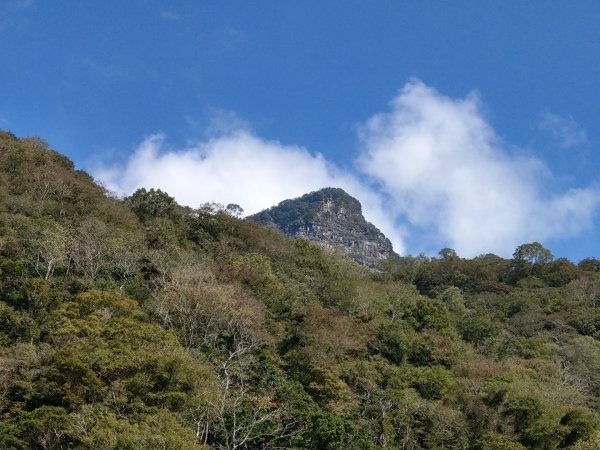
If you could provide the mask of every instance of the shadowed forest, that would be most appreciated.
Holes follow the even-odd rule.
[[[39,138],[18,138],[7,132],[0,132],[0,449],[376,449],[599,449],[600,445],[600,260],[590,258],[577,263],[555,257],[538,242],[520,245],[509,260],[490,254],[464,260],[451,249],[442,249],[437,257],[415,256],[387,259],[373,272],[325,251],[303,239],[294,240],[242,218],[238,205],[205,204],[196,209],[181,207],[164,191],[140,189],[128,198],[118,200]]]

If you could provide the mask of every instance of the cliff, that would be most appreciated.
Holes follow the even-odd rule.
[[[385,259],[395,254],[391,243],[380,230],[364,218],[360,202],[339,188],[325,188],[318,191],[312,192],[296,199],[285,200],[278,205],[249,217],[249,219],[280,231],[292,237],[302,237],[313,241],[329,251],[333,251],[342,248],[346,255],[361,265],[371,268],[375,268],[380,260]]]

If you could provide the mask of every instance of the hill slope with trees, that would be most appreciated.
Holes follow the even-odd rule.
[[[387,259],[374,274],[346,259],[331,256],[304,239],[292,239],[253,222],[236,218],[237,208],[210,204],[194,209],[179,206],[166,192],[141,189],[125,200],[113,197],[40,139],[0,134],[0,449],[244,449],[257,448],[356,449],[600,449],[600,261],[588,258],[577,265],[555,257],[539,243],[522,244],[510,260],[487,254],[467,261],[446,248],[435,259],[422,256]]]

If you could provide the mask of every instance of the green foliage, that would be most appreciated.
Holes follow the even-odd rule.
[[[419,297],[415,305],[411,308],[408,320],[417,331],[428,329],[432,329],[444,334],[454,334],[454,324],[451,316],[446,308],[441,302],[423,297]]]
[[[131,209],[143,223],[153,218],[163,217],[167,217],[173,213],[176,205],[174,199],[164,192],[159,189],[153,189],[147,190],[144,188],[140,188],[131,195],[127,200],[129,202]]]
[[[206,204],[196,210],[181,207],[164,191],[141,189],[124,201],[111,198],[84,173],[38,138],[22,138],[0,131],[0,448],[95,449],[307,448],[340,449],[495,449],[551,448],[597,449],[600,444],[600,263],[591,258],[576,264],[556,258],[539,243],[523,244],[509,261],[491,254],[464,260],[451,249],[443,249],[437,258],[407,256],[382,262],[378,271],[371,273],[302,239],[294,241],[242,218],[238,205]],[[301,219],[315,211],[286,204],[276,212]],[[317,203],[334,197],[343,203],[342,191],[330,189],[311,194]]]
[[[599,272],[600,270],[600,260],[596,258],[586,258],[582,260],[578,263],[578,268],[584,271],[593,272]]]
[[[561,419],[560,424],[567,427],[567,429],[561,445],[566,447],[572,445],[578,441],[584,441],[590,438],[598,426],[598,419],[587,411],[579,409],[575,409],[567,412]]]
[[[518,261],[523,261],[532,264],[543,264],[551,262],[554,258],[551,252],[538,242],[531,243],[525,244],[518,246],[513,255],[513,258]]]
[[[495,433],[488,433],[476,442],[476,448],[479,450],[524,450],[526,447],[519,443],[511,440],[505,436]]]
[[[75,442],[70,435],[71,431],[69,416],[63,408],[48,406],[42,406],[30,412],[23,412],[0,424],[0,442],[2,448],[11,449],[23,449],[32,448],[55,449],[67,448]]]
[[[484,311],[468,312],[459,320],[458,327],[461,337],[466,341],[478,345],[483,345],[486,341],[499,335],[501,327],[494,318]]]
[[[411,256],[407,256],[395,258],[390,258],[380,261],[376,275],[378,279],[390,281],[399,281],[407,283],[414,283],[419,272],[420,266],[429,263],[429,258],[422,254],[415,257]]]
[[[429,367],[417,367],[410,370],[408,376],[412,387],[416,389],[423,398],[430,400],[440,400],[450,390],[454,383],[454,377],[449,370],[441,366],[433,366]]]

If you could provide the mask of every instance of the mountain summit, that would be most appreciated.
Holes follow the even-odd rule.
[[[364,218],[360,202],[340,188],[325,188],[294,199],[286,200],[271,208],[250,216],[249,219],[280,231],[292,237],[303,237],[315,242],[329,251],[342,247],[346,255],[361,265],[371,268],[375,268],[378,262],[395,254],[391,243],[380,230]]]

